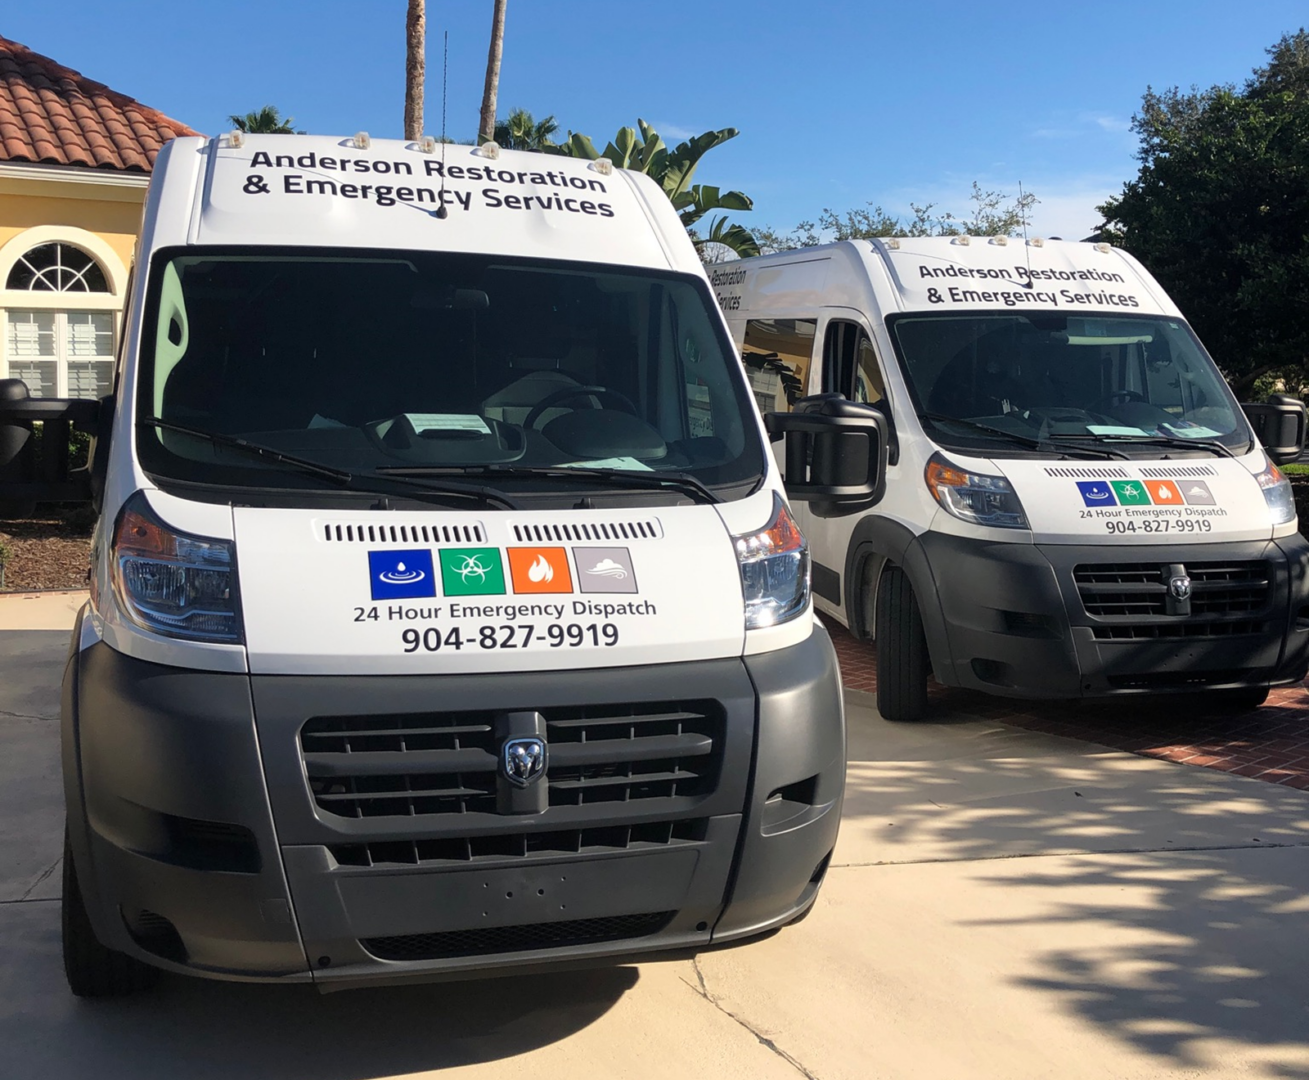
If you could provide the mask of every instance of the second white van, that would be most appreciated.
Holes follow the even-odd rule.
[[[1298,533],[1291,486],[1276,465],[1297,455],[1303,443],[1304,407],[1285,399],[1243,409],[1177,307],[1135,258],[1106,244],[958,237],[846,242],[724,264],[710,273],[761,410],[807,411],[843,398],[886,419],[888,452],[885,499],[858,517],[823,517],[821,505],[796,511],[811,546],[816,604],[861,637],[878,643],[878,708],[891,720],[923,716],[928,680],[1012,697],[1073,698],[1205,691],[1210,702],[1243,709],[1262,703],[1270,687],[1300,681],[1309,660],[1309,546]]]

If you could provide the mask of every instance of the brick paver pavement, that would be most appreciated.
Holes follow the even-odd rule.
[[[1027,702],[930,684],[929,699],[934,710],[966,714],[1020,727],[1078,739],[1137,754],[1229,772],[1309,791],[1309,688],[1303,685],[1273,690],[1263,708],[1235,717],[1204,713],[1201,699],[1158,697],[1117,699],[1111,702]],[[844,684],[849,689],[871,692],[876,690],[876,657],[874,644],[858,642],[834,620],[825,618],[839,656]]]

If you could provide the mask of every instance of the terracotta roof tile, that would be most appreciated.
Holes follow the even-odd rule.
[[[190,128],[13,41],[0,37],[0,161],[21,161],[148,173],[163,143],[172,138],[199,134]]]

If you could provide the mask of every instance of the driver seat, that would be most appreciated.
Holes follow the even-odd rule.
[[[570,375],[556,369],[552,369],[528,371],[485,399],[482,404],[482,415],[507,423],[521,425],[535,405],[550,395],[569,388],[585,385]],[[593,396],[587,402],[587,396],[579,394],[576,401],[545,410],[538,422],[538,427],[579,407],[599,408],[600,404]],[[517,365],[523,366],[521,359]]]

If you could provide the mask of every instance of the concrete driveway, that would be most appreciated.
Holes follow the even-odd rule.
[[[451,1077],[732,1077],[897,1078],[1309,1077],[1309,794],[1235,776],[1179,766],[962,716],[920,726],[893,726],[879,719],[867,694],[848,694],[851,760],[842,838],[818,906],[806,921],[754,944],[683,961],[565,975],[319,995],[309,988],[229,985],[168,976],[153,993],[121,1001],[84,1004],[67,994],[59,961],[58,865],[62,820],[57,753],[58,683],[67,641],[61,631],[0,630],[0,1075],[48,1078],[355,1080],[438,1072]]]

